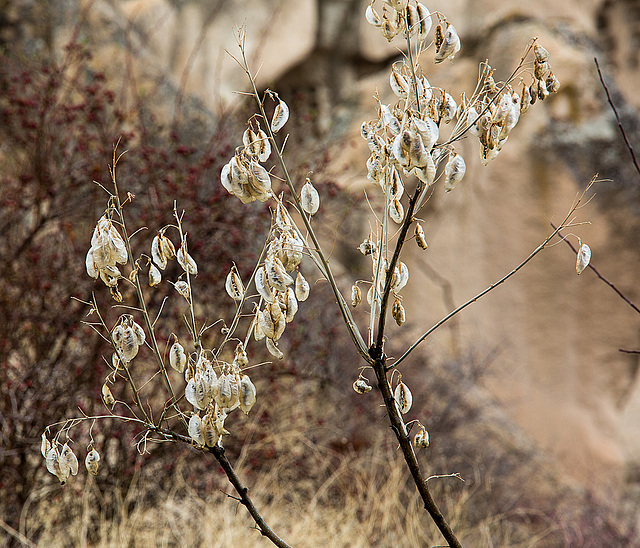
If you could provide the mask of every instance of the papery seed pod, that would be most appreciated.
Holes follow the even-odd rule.
[[[435,121],[428,117],[424,120],[417,118],[413,119],[413,123],[422,140],[424,148],[429,153],[439,138],[439,128]]]
[[[296,297],[295,291],[293,287],[289,286],[285,295],[286,302],[285,303],[286,312],[285,317],[286,323],[290,323],[293,321],[294,317],[298,310],[298,303]]]
[[[422,425],[418,425],[420,426],[418,431],[414,437],[414,446],[417,448],[429,448],[429,435],[426,429]]]
[[[412,405],[412,396],[411,392],[407,386],[401,381],[396,387],[394,394],[394,398],[398,407],[398,409],[402,414],[406,414],[410,409]]]
[[[549,93],[547,89],[545,80],[539,80],[538,83],[538,98],[542,100],[546,99],[548,97]]]
[[[590,248],[587,244],[580,242],[580,246],[577,254],[576,263],[576,271],[578,275],[582,273],[589,264],[591,256],[591,252]]]
[[[184,348],[180,343],[176,341],[172,346],[169,353],[169,359],[171,367],[179,373],[183,373],[187,362],[187,357]]]
[[[263,330],[261,326],[259,321],[259,317],[261,312],[262,311],[258,310],[252,322],[254,336],[256,341],[259,341],[265,338],[266,335]]]
[[[221,408],[230,409],[236,407],[239,403],[240,384],[238,375],[231,373],[226,373],[221,376],[219,380],[219,387],[217,395],[216,402]]]
[[[447,58],[453,59],[459,51],[461,46],[460,39],[454,26],[449,23],[446,30],[442,36],[440,45],[437,47],[435,59],[435,63],[439,63],[443,61]],[[442,35],[442,30],[439,24],[438,27]]]
[[[373,301],[374,285],[372,284],[367,292],[366,299],[367,299],[367,303],[371,306]],[[376,297],[376,301],[380,302],[379,301],[379,293]]]
[[[546,75],[549,70],[549,65],[545,62],[541,63],[536,61],[534,64],[534,77],[539,80],[544,80]]]
[[[404,218],[404,209],[400,201],[395,197],[389,202],[389,215],[394,222],[398,224],[401,224]]]
[[[365,13],[365,18],[368,23],[374,26],[379,27],[381,24],[381,20],[378,14],[374,9],[371,4],[367,6]]]
[[[415,237],[417,245],[422,249],[426,250],[428,246],[425,236],[424,230],[420,223],[416,223],[415,232]]]
[[[158,286],[161,282],[161,278],[162,279],[160,270],[152,263],[149,268],[149,285],[152,287]]]
[[[402,326],[406,321],[406,317],[405,310],[400,300],[396,298],[393,305],[392,310],[392,316],[396,322],[398,326]]]
[[[243,283],[235,265],[233,265],[226,279],[225,286],[226,291],[231,298],[236,301],[242,301],[245,291]]]
[[[135,331],[132,327],[125,327],[122,342],[119,346],[118,351],[119,349],[123,362],[128,363],[134,359],[137,354],[139,349],[138,338]]]
[[[534,81],[529,88],[529,93],[531,98],[530,103],[530,105],[536,104],[535,103],[538,97],[539,89],[539,85],[537,80],[534,80]]]
[[[267,337],[265,339],[266,347],[270,354],[276,358],[280,360],[283,359],[284,355],[281,350],[277,347],[276,343],[271,339]]]
[[[401,127],[399,120],[393,115],[387,105],[381,104],[380,107],[381,120],[385,126],[390,130],[393,135],[397,135],[400,131]]]
[[[318,211],[320,203],[320,200],[318,192],[312,184],[309,178],[307,178],[301,192],[300,198],[302,209],[310,215],[314,215]]]
[[[427,161],[424,167],[416,167],[411,171],[418,179],[424,183],[429,186],[434,182],[437,170],[432,154],[427,154],[426,157]],[[438,149],[434,150],[434,154],[435,153]]]
[[[298,301],[301,302],[306,301],[309,295],[310,291],[310,285],[299,270],[296,277],[295,286],[295,295]]]
[[[132,323],[131,327],[135,335],[138,346],[142,346],[146,340],[146,336],[144,331],[142,327],[138,324],[136,322],[132,322]]]
[[[116,287],[120,276],[119,270],[116,276],[113,275],[113,268],[117,271],[118,269],[114,267],[110,268],[105,267],[99,271],[100,278],[104,282],[107,287],[112,288]]]
[[[111,363],[114,370],[123,369],[123,367],[117,352],[113,352],[115,353],[112,353]]]
[[[196,373],[194,376],[194,382],[196,405],[197,409],[204,410],[211,403],[212,395],[209,382],[211,378],[205,377],[204,373]]]
[[[275,327],[272,320],[271,315],[268,311],[262,310],[258,310],[257,315],[257,321],[256,325],[265,336],[270,338],[274,337],[274,333]]]
[[[264,266],[268,281],[271,286],[280,291],[286,291],[287,286],[293,284],[294,280],[286,271],[281,262],[277,257],[266,258]]]
[[[167,258],[161,248],[160,243],[160,235],[158,234],[153,238],[151,248],[151,253],[152,259],[159,269],[164,270],[167,265]]]
[[[445,191],[448,192],[452,190],[460,182],[464,176],[466,171],[466,165],[462,156],[454,152],[450,157],[445,168]]]
[[[560,82],[553,72],[551,71],[545,82],[547,89],[549,93],[556,93],[560,88]]]
[[[507,92],[503,92],[499,98],[496,104],[496,109],[493,115],[492,122],[499,124],[506,118],[511,108],[511,94]]]
[[[264,202],[270,198],[271,194],[271,179],[269,173],[264,166],[252,160],[249,165],[249,175],[247,188],[252,198]]]
[[[419,29],[418,24],[419,18],[418,13],[416,7],[410,4],[405,8],[405,12],[404,14],[409,31],[409,36],[413,36],[417,33]]]
[[[99,467],[100,457],[99,453],[93,447],[90,452],[86,455],[85,460],[85,466],[88,472],[93,476],[97,476]]]
[[[532,98],[529,87],[523,84],[523,87],[521,95],[520,108],[520,113],[523,114],[527,111],[529,107],[532,103]]]
[[[78,472],[79,465],[78,460],[76,456],[66,442],[60,451],[59,455],[60,461],[65,463],[70,469],[71,475],[76,476]]]
[[[243,375],[240,382],[240,387],[239,406],[242,411],[247,415],[255,403],[256,399],[256,389],[250,379],[248,375]]]
[[[534,47],[534,52],[536,59],[537,63],[543,63],[548,61],[549,57],[549,52],[543,47],[537,43],[536,43]]]
[[[273,302],[275,298],[271,289],[268,283],[266,271],[264,266],[260,266],[256,272],[255,279],[255,283],[257,291],[264,300],[269,303]]]
[[[457,109],[457,104],[453,97],[449,93],[445,92],[440,105],[440,111],[441,119],[446,125],[452,120],[456,113]]]
[[[102,397],[104,402],[106,406],[112,407],[115,405],[116,401],[108,385],[105,383],[102,387]]]
[[[351,290],[351,303],[353,307],[355,307],[361,302],[362,298],[362,294],[361,290],[358,285],[353,284]]]
[[[398,97],[402,99],[406,99],[408,94],[409,87],[409,83],[407,80],[394,66],[390,74],[390,86],[394,94]]]
[[[197,276],[198,271],[197,264],[191,255],[187,252],[186,247],[186,239],[178,250],[176,255],[176,259],[183,269],[191,275]]]
[[[210,414],[207,414],[204,418],[201,423],[201,431],[204,443],[205,446],[211,447],[215,446],[219,439],[219,435],[216,429],[214,420]]]
[[[219,387],[218,383],[218,379],[213,367],[212,363],[207,360],[207,364],[202,375],[206,396],[209,398],[214,399],[216,394]]]
[[[170,239],[166,236],[162,231],[159,236],[159,247],[164,257],[168,260],[173,260],[176,256],[176,251],[174,246]]]
[[[271,128],[273,133],[277,133],[284,126],[288,120],[289,116],[289,109],[286,103],[282,99],[278,98],[279,102],[278,105],[276,105],[271,123]]]
[[[398,261],[393,274],[391,286],[393,290],[398,293],[402,290],[407,283],[409,278],[409,271],[407,265],[403,261]]]
[[[248,357],[243,343],[239,342],[237,345],[235,351],[235,356],[234,363],[237,363],[238,367],[242,368],[246,367],[249,363]]]
[[[42,436],[41,437],[41,452],[42,456],[46,459],[49,451],[52,447],[51,443],[46,436],[47,435],[43,432]]]
[[[417,1],[416,8],[418,16],[418,36],[420,40],[425,40],[429,34],[432,26],[432,20],[431,15],[428,9],[421,3]]]
[[[381,30],[384,37],[390,42],[401,30],[400,25],[399,27],[398,12],[394,12],[390,17],[386,11],[383,12]]]
[[[360,376],[353,384],[353,388],[356,393],[360,394],[364,394],[370,392],[372,388],[367,382],[367,380]]]
[[[176,291],[186,299],[189,300],[190,293],[189,288],[189,286],[187,282],[183,280],[178,280],[174,285]]]
[[[370,237],[367,237],[358,247],[361,253],[366,256],[375,253],[377,249],[376,243],[372,241]]]
[[[99,270],[96,264],[95,255],[94,256],[95,248],[91,247],[87,253],[85,261],[85,265],[86,269],[88,275],[94,279],[98,279],[97,278],[99,274]]]
[[[185,390],[185,397],[190,404],[197,408],[198,408],[197,397],[196,384],[196,380],[194,375],[187,383]]]
[[[56,447],[52,447],[49,451],[46,458],[46,466],[48,471],[53,474],[57,476],[61,484],[64,484],[69,477],[70,469],[67,465],[60,466],[59,454]]]

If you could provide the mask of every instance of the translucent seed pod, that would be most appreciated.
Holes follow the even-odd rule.
[[[310,292],[310,286],[309,284],[300,271],[299,270],[296,277],[295,286],[295,295],[298,301],[301,302],[306,301],[308,297]]]
[[[261,265],[256,272],[255,278],[255,282],[256,288],[261,297],[268,303],[273,302],[275,298],[271,288],[268,283],[265,267]]]
[[[138,346],[142,346],[146,340],[146,336],[144,330],[140,325],[133,321],[131,327],[135,335]]]
[[[402,326],[406,321],[406,317],[405,310],[400,300],[401,299],[396,298],[393,305],[392,310],[392,315],[398,326]]]
[[[99,270],[96,264],[96,261],[94,253],[96,248],[91,247],[87,253],[85,261],[85,265],[87,273],[91,278],[96,279],[99,274]]]
[[[409,82],[407,80],[394,66],[390,74],[390,86],[394,94],[398,97],[402,99],[406,99],[408,95],[409,86]]]
[[[168,260],[173,260],[176,256],[176,251],[174,246],[170,239],[164,235],[163,231],[159,236],[159,247],[164,257]]]
[[[285,319],[286,323],[290,323],[293,321],[294,317],[298,310],[298,302],[296,298],[295,290],[289,285],[285,297],[285,310],[286,308]]]
[[[409,36],[414,36],[418,32],[419,28],[418,21],[419,23],[419,18],[417,10],[415,6],[411,5],[407,5],[405,12],[405,17],[407,25],[409,28]]]
[[[222,408],[229,409],[236,407],[239,403],[240,383],[237,375],[232,373],[226,373],[221,376],[219,380],[219,387],[216,399],[216,403]]]
[[[228,294],[233,300],[238,301],[242,300],[245,292],[244,285],[235,265],[233,265],[226,279],[225,288]]]
[[[392,220],[397,224],[401,224],[404,218],[404,209],[400,201],[395,197],[389,202],[389,214]]]
[[[537,43],[536,43],[534,47],[534,52],[536,59],[537,63],[543,63],[548,61],[549,59],[549,52],[543,47]]]
[[[270,338],[266,337],[265,339],[266,347],[270,354],[279,360],[283,359],[284,355],[282,351],[278,347],[276,343]]]
[[[49,451],[46,458],[46,464],[47,470],[58,478],[61,484],[65,483],[69,476],[70,470],[68,466],[61,467],[60,464],[59,455],[56,447],[52,447]]]
[[[534,75],[536,79],[540,80],[544,80],[546,75],[549,71],[549,65],[545,62],[541,63],[536,61],[534,65]]]
[[[178,280],[174,285],[176,291],[186,299],[189,300],[190,295],[189,286],[187,282],[183,280]]]
[[[240,382],[240,387],[239,406],[242,411],[247,415],[251,409],[256,401],[256,389],[250,379],[248,375],[243,375]]]
[[[409,270],[407,265],[402,261],[398,261],[393,274],[391,286],[392,290],[398,293],[404,288],[407,283],[409,279]]]
[[[360,394],[364,394],[370,392],[373,388],[367,383],[367,379],[363,378],[364,377],[359,377],[353,384],[353,388],[356,393]]]
[[[118,348],[123,361],[127,364],[134,359],[137,354],[139,349],[138,336],[132,327],[125,327],[122,342]]]
[[[43,432],[42,436],[41,437],[41,452],[42,456],[46,459],[49,451],[52,447],[51,443],[46,436],[47,435]]]
[[[268,311],[262,310],[257,310],[257,321],[256,325],[259,329],[266,337],[273,338],[275,334],[275,327],[271,315]]]
[[[361,290],[358,285],[353,284],[351,290],[351,303],[353,307],[356,307],[362,300],[362,294]]]
[[[111,362],[114,370],[123,369],[123,367],[117,352],[114,352],[112,355]]]
[[[591,257],[591,252],[590,248],[587,244],[580,242],[580,246],[577,254],[576,263],[576,271],[578,275],[582,273],[589,264]]]
[[[372,238],[368,237],[357,247],[364,256],[373,254],[377,251],[377,247],[375,242],[370,239]]]
[[[116,401],[108,385],[105,383],[102,387],[102,397],[104,402],[108,407],[112,407],[115,405]]]
[[[413,119],[413,124],[421,138],[425,149],[427,152],[431,150],[439,137],[439,128],[435,121],[428,117],[424,120],[417,118]]]
[[[367,6],[365,13],[365,18],[368,23],[374,26],[379,27],[381,24],[381,20],[378,14],[374,9],[371,4]]]
[[[311,215],[313,215],[319,210],[320,200],[318,192],[312,184],[308,177],[301,191],[300,199],[302,208],[304,211]]]
[[[159,269],[153,264],[149,267],[149,286],[153,287],[158,286],[161,282],[162,277]]]
[[[428,9],[421,3],[417,1],[416,7],[418,18],[418,36],[420,40],[425,40],[428,36],[430,32],[432,25],[432,20],[431,15]]]
[[[271,286],[280,291],[286,291],[287,286],[293,284],[294,280],[286,271],[281,262],[277,257],[269,257],[265,260],[265,264],[264,266],[268,281]]]
[[[99,467],[100,457],[99,453],[93,447],[90,452],[86,455],[85,460],[85,466],[88,472],[93,476],[97,476]]]
[[[207,414],[202,421],[201,425],[201,429],[202,435],[204,441],[204,445],[209,447],[213,447],[218,441],[220,437],[216,429],[214,420],[210,414]]]
[[[271,128],[273,133],[276,133],[281,130],[288,120],[289,116],[289,109],[286,103],[282,99],[278,98],[279,102],[278,105],[276,105],[271,123]]]
[[[420,223],[416,223],[415,232],[415,237],[417,245],[422,249],[425,250],[429,247],[425,237],[424,229]]]
[[[440,110],[441,120],[447,125],[454,117],[457,111],[457,104],[453,97],[449,93],[445,92],[440,105]]]
[[[117,347],[121,346],[124,339],[125,333],[124,327],[120,324],[116,325],[118,326],[115,326],[112,332],[112,338],[114,343]]]
[[[546,87],[549,93],[556,93],[560,88],[560,81],[551,70],[545,82]]]
[[[177,252],[176,259],[183,269],[191,275],[197,276],[198,271],[197,264],[191,255],[187,252],[186,247],[186,239],[182,245]]]
[[[153,238],[151,248],[151,253],[152,259],[159,269],[164,270],[167,265],[167,258],[161,248],[160,243],[160,235],[158,234]]]
[[[450,157],[445,168],[445,191],[448,192],[452,190],[464,177],[466,170],[466,165],[462,156],[454,152]]]
[[[187,383],[185,389],[185,397],[188,402],[197,409],[198,407],[197,396],[196,381],[195,374]]]
[[[66,442],[60,451],[59,457],[61,462],[63,462],[69,468],[71,475],[76,476],[78,472],[79,465],[78,460],[76,456]]]
[[[203,434],[203,429],[202,420],[197,413],[193,413],[189,420],[188,427],[188,434],[196,444],[201,446],[205,445],[205,440]]]
[[[429,435],[426,428],[419,423],[419,429],[414,438],[414,446],[417,448],[429,448]]]
[[[184,348],[180,343],[176,341],[172,346],[169,353],[169,359],[171,367],[179,373],[183,374],[187,361],[187,357]]]
[[[402,414],[406,414],[411,408],[412,404],[412,396],[411,392],[407,386],[401,381],[396,387],[394,394],[394,398],[398,407],[398,409]]]
[[[523,114],[527,111],[529,107],[532,103],[532,98],[530,90],[528,86],[523,83],[523,87],[521,95],[520,109],[520,113]]]
[[[448,58],[453,59],[459,51],[461,46],[460,39],[454,26],[449,23],[446,30],[442,36],[442,40],[436,52],[435,63],[439,63]]]

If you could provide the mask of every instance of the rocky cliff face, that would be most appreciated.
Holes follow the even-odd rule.
[[[431,11],[440,10],[457,26],[463,48],[455,62],[435,65],[427,52],[423,61],[430,82],[456,95],[473,91],[480,62],[488,58],[499,79],[505,79],[518,62],[530,37],[537,36],[550,53],[554,70],[563,85],[559,93],[523,117],[500,156],[485,168],[481,165],[476,143],[465,141],[460,146],[467,163],[467,176],[459,188],[446,195],[438,188],[423,215],[429,247],[426,253],[413,252],[410,284],[406,297],[408,323],[403,330],[409,340],[451,309],[487,287],[524,259],[549,233],[549,221],[559,220],[593,174],[609,180],[596,185],[596,196],[577,218],[591,223],[573,229],[593,250],[593,264],[632,300],[640,301],[636,272],[640,264],[640,175],[634,169],[599,81],[593,59],[597,56],[632,143],[640,143],[640,124],[636,110],[640,105],[639,31],[640,2],[630,0],[510,2],[459,0],[427,2]],[[331,150],[329,172],[342,185],[360,192],[367,185],[364,164],[369,151],[358,135],[359,123],[376,115],[371,91],[377,86],[381,98],[391,100],[387,69],[400,52],[363,20],[365,3],[355,0],[156,0],[36,2],[6,2],[0,40],[25,43],[25,51],[47,51],[54,56],[76,30],[99,51],[94,61],[116,77],[129,65],[137,85],[163,89],[168,116],[179,106],[171,99],[179,89],[193,97],[180,105],[216,119],[240,101],[233,91],[246,89],[245,76],[225,50],[237,54],[235,27],[244,28],[247,52],[261,87],[271,86],[290,97],[303,96],[313,105],[312,146]],[[640,458],[640,392],[637,355],[621,353],[618,349],[639,349],[640,317],[590,272],[575,276],[573,256],[563,242],[545,252],[512,280],[475,305],[450,328],[445,328],[429,343],[434,351],[455,352],[472,345],[495,352],[494,373],[486,383],[516,421],[543,446],[562,459],[569,473],[580,479],[608,483],[621,479],[626,465]],[[338,240],[345,259],[359,242]],[[352,227],[363,236],[368,227]],[[76,27],[82,17],[88,24]]]

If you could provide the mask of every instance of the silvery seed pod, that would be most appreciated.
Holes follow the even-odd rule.
[[[212,417],[216,431],[219,436],[228,435],[230,434],[224,427],[224,422],[227,417],[227,410],[215,404]]]
[[[273,302],[275,298],[271,289],[268,283],[265,267],[261,265],[256,272],[255,278],[255,282],[256,288],[261,297],[268,303]]]
[[[537,63],[543,63],[548,61],[549,59],[549,53],[545,48],[540,45],[536,43],[534,47],[534,52],[536,59]]]
[[[576,265],[576,271],[578,275],[581,274],[588,265],[590,261],[591,256],[591,252],[590,248],[587,244],[580,242],[580,246],[577,254]]]
[[[383,13],[382,19],[381,30],[384,37],[390,42],[401,30],[398,24],[398,17],[397,19],[398,12],[394,12],[391,18],[385,10]]]
[[[416,223],[415,233],[415,237],[417,245],[422,249],[426,250],[428,248],[428,244],[426,240],[424,230],[420,223]]]
[[[207,363],[208,362],[202,375],[202,377],[207,397],[214,399],[216,394],[219,387],[218,379],[216,374],[211,363],[207,359]]]
[[[409,28],[409,36],[414,36],[418,32],[419,28],[419,16],[416,8],[412,5],[407,5],[405,12],[406,23]]]
[[[99,271],[100,278],[104,282],[106,286],[112,288],[117,286],[120,276],[118,271],[118,276],[114,276],[111,274],[112,270],[105,267]]]
[[[380,107],[380,118],[384,125],[386,127],[390,130],[393,135],[395,135],[399,132],[401,128],[400,123],[396,117],[392,113],[387,105],[381,104]]]
[[[196,262],[186,250],[186,239],[182,245],[177,252],[176,259],[183,269],[191,275],[197,276],[198,270]]]
[[[539,80],[538,83],[538,97],[541,101],[547,98],[549,94],[549,92],[547,89],[545,80]]]
[[[276,343],[271,339],[267,337],[268,338],[265,338],[266,347],[270,354],[280,360],[284,357],[284,355],[281,350],[277,347]]]
[[[275,327],[271,315],[268,311],[264,310],[258,310],[257,315],[257,321],[256,325],[264,336],[271,338],[274,337],[275,331]]]
[[[396,266],[394,272],[391,285],[392,289],[397,293],[403,289],[407,283],[409,278],[409,271],[407,265],[403,261],[398,261]]]
[[[51,443],[46,436],[44,432],[43,433],[41,437],[41,452],[42,456],[46,459],[49,451],[52,447]]]
[[[445,92],[442,101],[440,105],[440,111],[441,119],[446,125],[452,120],[455,115],[457,111],[457,104],[453,97],[449,93]]]
[[[190,293],[189,288],[189,286],[187,282],[182,280],[180,280],[174,284],[176,291],[186,299],[189,300]]]
[[[295,291],[293,287],[289,286],[286,293],[285,298],[285,305],[286,312],[285,317],[286,323],[290,323],[293,321],[294,317],[298,310],[298,303],[296,298]]]
[[[136,339],[138,346],[142,346],[144,343],[146,339],[145,333],[143,329],[140,325],[135,322],[132,322],[131,328],[133,329]]]
[[[160,235],[158,234],[153,238],[151,248],[151,253],[152,259],[159,269],[164,270],[167,265],[167,258],[164,254],[161,248],[160,243]]]
[[[523,84],[522,94],[521,95],[520,110],[521,114],[525,113],[528,109],[532,102],[532,98],[529,87]]]
[[[176,341],[172,346],[169,353],[169,359],[171,367],[179,373],[183,373],[187,362],[187,358],[186,353],[183,347],[180,343]]]
[[[370,392],[372,388],[367,382],[364,378],[361,377],[354,381],[353,386],[354,391],[359,394],[364,394]]]
[[[216,399],[216,402],[220,408],[229,409],[236,407],[239,403],[240,385],[238,375],[231,373],[226,373],[221,376],[219,380],[219,386]]]
[[[402,326],[406,321],[406,317],[405,310],[400,300],[396,298],[393,305],[392,310],[392,315],[398,326]]]
[[[64,464],[61,465],[57,448],[53,447],[51,448],[47,455],[46,462],[47,470],[52,474],[57,476],[61,484],[66,483],[70,473],[70,469],[68,465]]]
[[[460,39],[454,26],[449,23],[441,39],[442,40],[436,52],[435,63],[439,63],[443,61],[447,58],[453,59],[459,51],[461,46]],[[439,24],[437,28],[441,28]]]
[[[152,287],[158,286],[160,284],[162,279],[160,270],[153,264],[151,264],[149,270],[149,285]]]
[[[367,237],[358,247],[361,253],[366,256],[375,253],[377,249],[376,243],[372,241],[370,237]]]
[[[426,429],[421,425],[418,431],[414,437],[414,446],[417,448],[429,448],[429,435]]]
[[[262,311],[258,310],[252,322],[253,331],[254,335],[256,341],[259,341],[265,338],[265,334],[260,325],[259,318],[261,312]]]
[[[320,200],[318,192],[312,184],[308,177],[301,191],[300,199],[301,203],[302,209],[310,215],[314,215],[318,211],[320,203]]]
[[[99,270],[96,264],[95,255],[94,256],[95,248],[91,247],[87,253],[85,261],[85,265],[86,269],[88,275],[94,279],[98,279],[97,278],[99,274]]]
[[[260,164],[252,160],[249,165],[248,190],[252,197],[264,203],[271,195],[271,179],[268,171]]]
[[[195,443],[202,446],[205,445],[205,442],[202,430],[202,420],[197,413],[193,413],[189,420],[188,427],[188,433]]]
[[[534,77],[539,80],[544,80],[546,75],[549,70],[549,66],[547,62],[540,63],[536,61],[534,65]]]
[[[416,118],[412,121],[415,127],[422,140],[424,148],[427,152],[431,150],[439,137],[439,128],[435,121],[428,117],[424,120]]]
[[[102,397],[105,404],[106,405],[112,407],[114,406],[116,402],[114,397],[108,385],[105,383],[102,387]]]
[[[404,209],[400,201],[395,197],[389,202],[389,214],[392,220],[397,224],[401,224],[404,218]]]
[[[506,118],[511,108],[511,94],[505,91],[501,95],[498,100],[496,105],[496,109],[493,115],[493,122],[499,124]]]
[[[398,409],[402,414],[406,414],[410,409],[412,405],[412,396],[411,392],[407,386],[401,381],[396,387],[394,394],[394,398],[398,407]]]
[[[128,326],[124,328],[124,335],[121,343],[118,349],[123,361],[127,363],[134,359],[137,354],[139,349],[138,338],[135,331],[132,327]]]
[[[176,251],[174,246],[170,239],[166,236],[162,231],[159,236],[159,246],[162,253],[164,257],[168,260],[173,260],[176,256]]]
[[[425,40],[429,34],[432,26],[432,20],[431,15],[428,9],[421,3],[417,1],[416,8],[418,15],[418,35],[420,40]]]
[[[366,9],[365,14],[365,18],[368,23],[374,26],[378,27],[381,25],[381,21],[380,17],[370,4]]]
[[[296,277],[295,286],[295,295],[298,301],[301,302],[306,301],[308,297],[310,292],[310,288],[309,284],[303,276],[299,270]]]
[[[256,389],[250,379],[248,375],[243,375],[240,382],[240,387],[239,406],[242,411],[247,415],[255,403],[256,399]]]
[[[185,390],[185,397],[190,404],[196,408],[198,408],[196,388],[196,380],[194,375],[187,383]]]
[[[243,283],[235,265],[233,265],[226,279],[225,286],[226,291],[231,298],[236,301],[242,301],[245,291]]]
[[[372,284],[367,292],[366,298],[369,305],[371,306],[373,301],[374,285]],[[380,302],[379,301],[379,293],[376,297],[376,301]]]
[[[93,447],[90,452],[86,455],[85,460],[85,466],[88,472],[93,476],[97,476],[98,472],[100,457],[99,453]]]
[[[409,82],[407,80],[394,66],[392,69],[390,76],[390,86],[394,94],[398,97],[402,99],[406,99],[408,95],[409,86]]]
[[[268,281],[271,286],[280,291],[286,291],[287,286],[293,284],[294,280],[286,271],[280,260],[276,257],[267,257],[264,266]]]
[[[212,395],[209,390],[208,379],[205,379],[204,374],[196,373],[194,376],[194,385],[195,391],[196,407],[201,410],[205,409],[208,406],[212,399]]]
[[[445,191],[448,192],[452,190],[460,182],[464,176],[466,171],[466,165],[462,156],[454,152],[450,157],[445,168]]]
[[[274,327],[274,333],[272,338],[274,342],[278,341],[280,339],[286,328],[286,318],[284,313],[283,315],[282,310],[277,301],[268,306],[271,314]],[[280,310],[280,314],[276,313],[279,308]],[[278,305],[276,308],[276,303]]]
[[[289,109],[286,103],[278,97],[279,103],[276,105],[271,123],[271,128],[273,133],[277,133],[286,123],[289,117]]]
[[[362,298],[362,294],[361,290],[358,285],[353,284],[351,290],[351,303],[353,307],[355,307],[361,302]]]
[[[404,12],[408,4],[408,0],[385,0],[387,4],[394,8],[397,12]]]
[[[76,476],[78,472],[79,465],[78,460],[76,456],[68,445],[68,443],[65,443],[61,450],[59,455],[60,461],[65,463],[65,465],[69,468],[71,475]]]
[[[437,170],[432,154],[427,153],[426,157],[427,161],[424,167],[416,167],[411,171],[418,179],[424,183],[429,186],[434,182]],[[434,150],[434,154],[435,153],[438,149]]]
[[[215,422],[211,415],[207,414],[202,421],[201,426],[201,430],[205,446],[212,447],[218,442],[220,436],[216,430],[215,426]]]

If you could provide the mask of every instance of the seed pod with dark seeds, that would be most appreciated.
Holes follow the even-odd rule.
[[[76,456],[68,445],[68,443],[65,443],[61,450],[59,455],[60,461],[64,463],[69,468],[71,475],[76,476],[78,472],[79,465],[78,460]]]
[[[429,435],[426,429],[420,424],[420,428],[414,437],[414,446],[417,448],[429,448]]]
[[[412,404],[412,396],[411,392],[407,386],[401,381],[396,387],[394,394],[394,398],[398,407],[398,409],[402,414],[406,414],[411,408]]]
[[[172,346],[169,353],[169,359],[171,367],[179,373],[183,373],[187,362],[187,357],[184,348],[180,343],[176,341]]]
[[[282,99],[278,98],[279,102],[278,105],[276,105],[271,123],[271,128],[273,133],[277,133],[285,125],[288,120],[289,116],[289,109],[286,103]]]
[[[119,347],[121,357],[125,363],[127,363],[133,360],[137,354],[139,349],[138,338],[135,331],[132,327],[127,326],[124,330],[124,336]]]
[[[415,232],[415,237],[417,245],[422,249],[426,250],[428,248],[428,244],[425,237],[424,229],[420,223],[416,223]]]
[[[197,264],[191,255],[187,252],[186,247],[186,239],[178,250],[176,255],[176,259],[183,269],[191,275],[197,276],[198,271]]]
[[[197,413],[193,413],[189,420],[188,426],[188,430],[189,436],[193,439],[196,444],[201,446],[205,445],[205,440],[203,434],[203,429],[202,420]]]
[[[353,388],[356,393],[360,394],[364,394],[370,392],[372,388],[367,382],[367,380],[360,376],[353,384]]]
[[[189,286],[187,282],[182,280],[178,280],[174,285],[176,291],[186,299],[189,300],[190,293],[189,288]]]
[[[308,177],[301,191],[300,201],[301,203],[302,209],[310,215],[314,215],[318,211],[320,203],[320,200],[318,192],[315,188],[311,182]]]
[[[461,181],[465,174],[466,170],[466,165],[462,156],[456,153],[452,153],[445,167],[445,182],[444,184],[446,193],[450,191]]]
[[[362,294],[361,289],[356,284],[352,285],[351,294],[351,303],[353,307],[355,307],[361,302],[362,298]]]
[[[106,383],[102,386],[102,395],[105,405],[112,407],[115,405],[115,399],[110,389]]]
[[[228,294],[233,300],[237,301],[241,301],[244,295],[245,290],[240,276],[235,265],[233,265],[226,279],[225,288]]]
[[[215,427],[214,420],[210,414],[207,414],[202,421],[202,428],[201,428],[203,440],[205,445],[209,447],[213,447],[218,442],[219,438],[218,432],[217,432]]]
[[[167,258],[164,253],[160,245],[160,236],[159,234],[154,237],[152,241],[151,252],[152,259],[159,269],[164,270],[167,265]]]
[[[98,472],[100,457],[99,453],[93,447],[86,456],[85,459],[85,466],[88,472],[93,476],[97,476]]]

